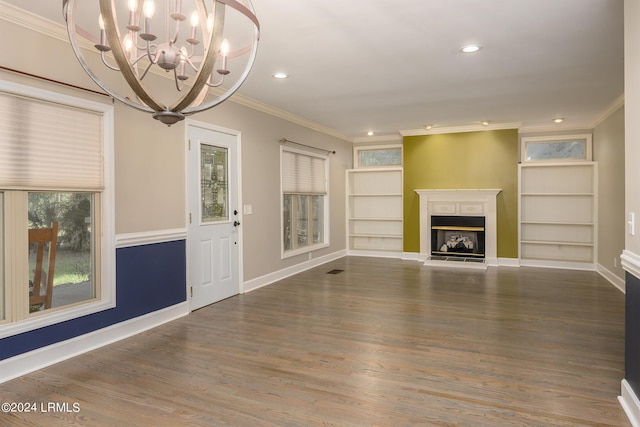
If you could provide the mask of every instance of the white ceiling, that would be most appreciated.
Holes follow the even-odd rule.
[[[399,131],[417,129],[428,123],[443,127],[476,125],[484,119],[494,124],[520,122],[525,130],[547,129],[553,126],[552,118],[563,117],[567,120],[560,127],[577,129],[588,127],[623,95],[623,0],[404,0],[400,2],[385,0],[252,0],[261,25],[261,37],[257,59],[253,71],[239,92],[244,96],[285,111],[359,141],[370,129],[378,135],[398,135]],[[61,0],[3,0],[62,24]],[[458,48],[471,43],[483,45],[483,49],[475,54],[461,54]],[[272,73],[283,70],[291,75],[287,80],[272,79]]]

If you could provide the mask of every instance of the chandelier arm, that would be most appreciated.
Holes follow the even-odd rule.
[[[224,26],[225,11],[226,5],[220,1],[215,1],[214,22],[213,30],[211,34],[204,58],[199,70],[196,74],[192,88],[175,104],[168,109],[171,111],[181,111],[191,105],[197,99],[199,94],[205,86],[212,72],[221,45]]]
[[[63,6],[66,6],[63,11],[63,15],[66,19],[68,36],[74,54],[82,67],[92,80],[103,90],[111,96],[126,105],[138,110],[150,113],[155,111],[148,107],[134,102],[120,95],[111,89],[91,70],[83,56],[76,35],[79,34],[83,35],[88,33],[76,25],[75,17],[76,5],[76,0],[63,0]],[[94,40],[91,35],[88,40]]]
[[[132,66],[127,59],[127,55],[120,41],[120,36],[116,21],[114,14],[115,7],[114,0],[100,0],[100,9],[105,24],[107,39],[112,49],[113,54],[123,76],[128,84],[142,103],[146,105],[156,112],[166,110],[165,106],[158,102],[149,94],[136,74]]]
[[[153,63],[149,63],[149,65],[148,65],[140,78],[140,80],[143,80],[146,75],[150,69],[154,64]]]
[[[254,29],[254,33],[252,45],[253,47],[251,54],[244,72],[231,88],[230,88],[221,96],[208,103],[202,103],[196,104],[189,108],[183,110],[182,113],[188,115],[200,112],[219,105],[233,95],[239,88],[246,79],[252,69],[257,53],[257,45],[259,38],[259,29],[256,25]]]
[[[174,36],[171,40],[171,43],[174,44],[176,43],[179,37],[180,23],[179,19],[178,21],[177,19],[175,22],[175,31]],[[169,16],[167,16],[167,19],[169,19]]]
[[[101,51],[101,58],[104,65],[108,68],[114,71],[120,71],[120,69],[118,67],[110,65],[106,60],[105,51]]]
[[[173,70],[175,85],[176,85],[176,89],[179,93],[180,92],[182,91],[182,87],[180,85],[176,69]]]
[[[220,77],[221,77],[219,81],[215,83],[209,83],[210,78],[205,85],[212,88],[218,87],[222,85],[224,81],[224,75],[220,75]]]

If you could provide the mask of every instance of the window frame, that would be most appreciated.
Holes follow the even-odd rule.
[[[3,204],[4,212],[2,216],[4,232],[4,239],[0,244],[4,244],[4,291],[5,297],[4,318],[0,319],[0,338],[4,338],[99,312],[115,307],[116,298],[115,275],[115,246],[114,171],[114,109],[112,105],[7,81],[0,80],[0,91],[11,94],[95,112],[102,116],[103,159],[103,181],[104,187],[102,191],[89,191],[93,196],[94,221],[97,241],[95,246],[96,274],[96,298],[84,303],[49,310],[19,319],[14,318],[20,311],[17,304],[25,303],[26,293],[18,292],[18,285],[9,283],[11,277],[20,277],[20,273],[9,273],[9,268],[15,270],[23,267],[23,261],[15,262],[14,253],[28,253],[27,241],[20,233],[28,228],[25,203],[28,194],[33,189],[13,189],[0,187],[4,199]],[[58,188],[44,191],[65,192],[70,189]],[[20,227],[15,226],[21,222]]]
[[[353,151],[353,165],[355,169],[362,168],[395,168],[403,166],[403,144],[386,144],[382,145],[362,145],[354,146]],[[378,165],[360,165],[360,158],[359,156],[361,151],[383,150],[396,150],[400,148],[400,164]]]
[[[592,161],[593,152],[592,145],[592,134],[567,134],[565,135],[555,135],[543,136],[521,137],[520,150],[520,155],[521,163],[537,163],[560,162],[577,162]],[[585,158],[561,158],[539,159],[527,159],[527,147],[533,144],[542,144],[546,143],[579,141],[580,139],[585,141]]]
[[[329,235],[329,197],[330,193],[329,176],[330,167],[328,154],[320,154],[307,150],[281,145],[280,148],[280,236],[281,258],[284,259],[307,253],[330,246]],[[303,195],[308,197],[321,195],[323,198],[323,216],[322,221],[323,225],[322,236],[322,242],[314,244],[313,243],[303,246],[285,250],[284,237],[284,204],[285,194]],[[283,154],[285,151],[292,152],[301,155],[318,158],[324,160],[326,190],[324,194],[300,193],[285,193],[283,187]],[[296,219],[294,214],[297,213],[294,207],[296,198],[294,196],[291,211],[292,229],[296,229],[295,223]],[[312,203],[308,203],[308,212],[312,212]],[[308,217],[308,222],[311,223],[312,219]]]

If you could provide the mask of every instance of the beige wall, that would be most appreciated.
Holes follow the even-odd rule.
[[[594,160],[598,162],[599,177],[598,188],[598,264],[610,271],[620,278],[624,280],[624,272],[620,263],[620,256],[624,248],[625,224],[624,198],[625,178],[625,164],[624,107],[621,107],[595,128],[593,134],[593,140]]]
[[[283,138],[336,151],[330,158],[330,247],[314,252],[312,258],[345,250],[345,169],[351,167],[352,145],[345,141],[233,102],[228,101],[212,110],[193,116],[194,120],[208,123],[241,132],[242,190],[243,204],[252,204],[253,214],[242,218],[244,259],[244,280],[250,280],[310,260],[307,254],[282,260],[280,252],[280,154],[279,140]],[[151,116],[115,102],[115,218],[116,234],[182,229],[186,228],[185,145],[185,122],[168,127],[154,120]],[[0,46],[3,56],[2,65],[18,70],[96,90],[96,85],[87,77],[74,56],[68,42],[62,37],[57,39],[0,19],[0,33],[12,35],[12,40],[3,39]],[[109,98],[0,71],[0,78],[40,87],[81,97],[87,97],[110,103]],[[93,63],[99,59],[94,55],[87,59]]]
[[[638,118],[640,114],[640,69],[640,54],[632,41],[640,41],[640,2],[633,0],[626,0],[624,14],[625,26],[625,180],[626,184],[625,193],[626,214],[633,212],[636,216],[636,232],[634,236],[625,232],[625,249],[640,257],[640,194],[637,188],[640,181],[640,169],[637,164],[640,157],[640,122]]]

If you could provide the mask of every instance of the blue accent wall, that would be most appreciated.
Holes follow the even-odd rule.
[[[630,273],[626,273],[625,310],[625,378],[634,391],[635,395],[640,397],[640,280]]]
[[[116,249],[116,307],[96,313],[9,337],[0,339],[0,360],[2,360],[46,346],[72,338],[186,301],[186,248],[184,240]]]

